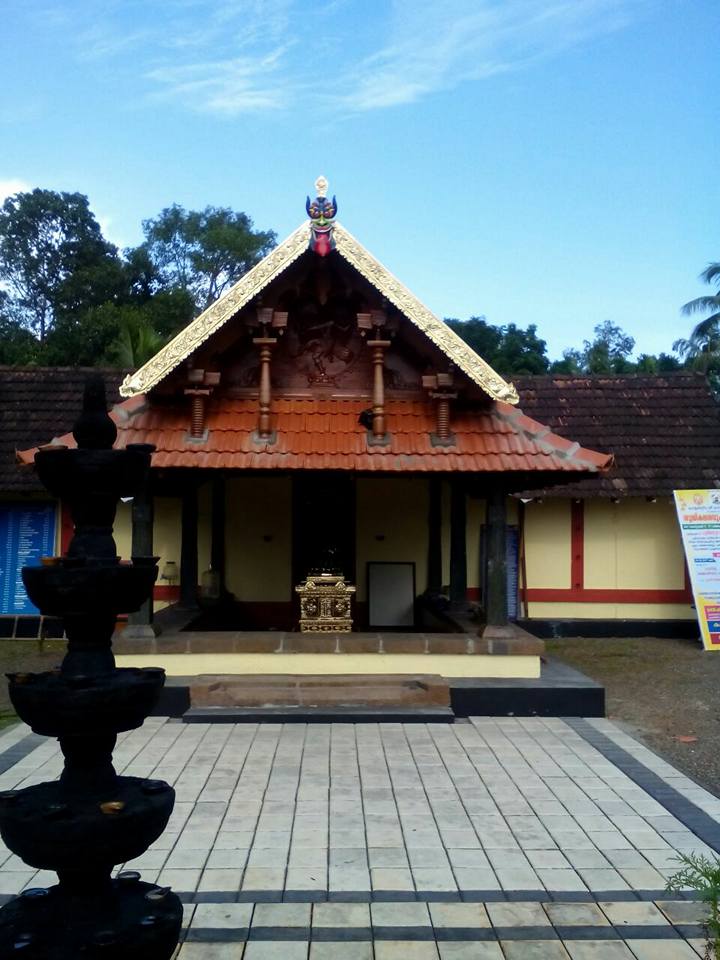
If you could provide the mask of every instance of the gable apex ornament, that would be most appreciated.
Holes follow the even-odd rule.
[[[337,213],[337,203],[334,195],[331,202],[327,197],[328,183],[327,178],[322,175],[315,181],[316,197],[312,202],[310,197],[306,197],[306,211],[310,220],[311,235],[309,248],[322,257],[326,256],[331,250],[335,249],[334,232],[334,219]]]
[[[119,391],[122,397],[131,397],[147,393],[191,356],[196,350],[294,263],[310,251],[322,257],[334,251],[372,285],[391,304],[430,340],[455,366],[492,399],[515,405],[519,399],[516,389],[498,374],[441,319],[435,315],[377,260],[335,218],[337,211],[337,198],[327,199],[328,181],[322,175],[316,182],[317,198],[306,200],[307,220],[201,314],[190,323],[138,370],[124,379]]]

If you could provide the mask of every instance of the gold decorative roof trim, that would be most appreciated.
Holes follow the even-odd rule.
[[[194,320],[134,374],[127,376],[120,388],[120,395],[129,397],[148,392],[185,360],[202,344],[307,250],[310,239],[310,223],[302,225],[235,284],[231,289]],[[363,247],[349,232],[336,222],[333,233],[336,248],[340,255],[428,337],[455,365],[492,398],[516,405],[519,399],[516,389],[502,378],[452,330],[429,310],[392,274]]]
[[[340,224],[336,222],[333,234],[337,249],[345,259],[389,301],[414,323],[456,366],[493,398],[513,405],[518,403],[519,396],[514,386],[503,379],[443,321],[436,316],[378,261]]]
[[[310,238],[310,227],[308,221],[302,225],[258,263],[223,295],[180,332],[145,364],[134,373],[125,378],[119,390],[121,396],[129,397],[148,392],[184,361],[203,343],[308,249]]]

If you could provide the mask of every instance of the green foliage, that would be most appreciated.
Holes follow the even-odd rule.
[[[143,221],[146,242],[132,255],[139,259],[145,256],[156,272],[156,277],[164,289],[179,288],[191,293],[198,311],[204,310],[251,268],[275,245],[276,235],[271,231],[253,231],[253,221],[244,213],[237,213],[227,208],[206,207],[203,211],[186,211],[177,204],[165,209],[156,218]]]
[[[473,316],[467,322],[452,318],[446,320],[447,324],[484,359],[499,372],[508,375],[541,374],[547,372],[549,365],[546,342],[537,336],[537,328],[535,324],[531,324],[524,330],[513,323],[502,326],[494,326],[488,323],[484,317]]]
[[[720,379],[720,261],[709,264],[700,276],[701,280],[710,285],[715,285],[718,290],[717,294],[701,296],[690,301],[682,307],[683,314],[690,316],[700,313],[709,313],[709,315],[696,324],[688,338],[680,338],[674,342],[673,349],[686,359],[688,365],[706,374],[716,385]]]
[[[635,368],[629,358],[635,346],[635,340],[610,321],[606,321],[594,328],[595,337],[593,341],[584,341],[581,356],[582,371],[591,374],[615,374],[632,372]]]
[[[689,854],[681,854],[676,858],[683,866],[678,872],[668,879],[666,889],[671,892],[676,892],[688,887],[697,892],[702,900],[709,908],[705,924],[708,946],[706,956],[709,958],[713,956],[720,958],[720,859],[716,857],[712,861],[703,855]]]
[[[87,197],[77,193],[60,193],[48,190],[37,189],[7,198],[0,209],[0,281],[9,293],[14,318],[34,332],[42,344],[58,319],[100,304],[118,295],[124,284],[124,270],[115,247],[104,239],[97,221],[89,209]]]

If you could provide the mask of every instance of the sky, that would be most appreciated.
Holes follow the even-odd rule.
[[[708,262],[720,259],[718,101],[720,4],[715,0],[238,0],[3,0],[0,36],[0,196],[35,187],[86,193],[107,237],[122,248],[142,241],[142,222],[174,202],[195,210],[213,204],[247,212],[259,229],[274,229],[281,240],[305,219],[304,202],[318,175],[326,175],[339,204],[338,220],[437,314],[448,318],[484,315],[491,324],[536,324],[553,357],[593,335],[593,327],[609,319],[636,338],[636,353],[665,351],[691,328],[679,306],[706,290],[697,278]]]

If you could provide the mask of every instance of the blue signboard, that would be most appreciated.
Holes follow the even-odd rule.
[[[22,580],[21,571],[22,566],[38,566],[42,556],[54,555],[56,527],[56,507],[54,503],[0,503],[0,614],[39,614],[37,608],[28,600]]]
[[[507,597],[507,615],[509,619],[513,620],[518,618],[519,556],[519,532],[517,526],[507,526],[506,531]]]

